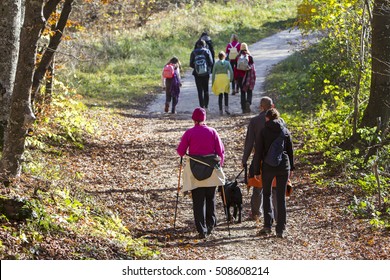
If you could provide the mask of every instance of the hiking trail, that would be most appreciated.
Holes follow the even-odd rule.
[[[248,220],[250,208],[250,198],[252,190],[248,193],[245,184],[240,184],[243,195],[243,223],[230,225],[230,237],[221,199],[217,192],[217,214],[218,224],[213,235],[205,241],[196,239],[197,234],[193,221],[192,202],[190,197],[180,194],[175,231],[173,226],[180,159],[175,150],[184,131],[193,126],[191,115],[194,108],[199,105],[193,76],[188,71],[184,76],[176,115],[164,113],[165,93],[158,94],[147,107],[138,105],[115,109],[111,116],[105,116],[97,110],[94,117],[102,123],[102,133],[86,148],[82,155],[75,155],[70,164],[71,168],[80,170],[84,175],[82,184],[85,190],[99,198],[121,219],[134,237],[141,237],[147,239],[150,246],[161,252],[161,259],[287,259],[291,260],[304,259],[382,259],[389,255],[389,237],[379,233],[374,235],[365,224],[356,219],[345,211],[351,197],[347,187],[335,187],[320,188],[310,181],[310,167],[296,155],[296,170],[292,179],[294,186],[293,193],[287,200],[287,225],[286,238],[281,239],[275,238],[275,234],[267,237],[256,236],[262,224]],[[217,97],[210,92],[210,112],[207,116],[207,124],[217,130],[225,146],[225,158],[224,171],[228,179],[233,179],[241,170],[241,160],[246,129],[250,119],[258,113],[258,104],[263,91],[263,85],[267,72],[273,66],[300,48],[301,34],[296,30],[287,30],[274,35],[249,46],[249,50],[254,57],[257,75],[256,86],[253,92],[252,114],[241,114],[239,94],[233,96],[229,94],[229,106],[233,114],[219,116]],[[294,143],[299,144],[299,136],[292,132]],[[180,58],[183,64],[187,64],[190,58]],[[113,254],[110,258],[120,258]],[[313,154],[312,162],[317,160]],[[115,131],[111,128],[115,122]]]
[[[253,91],[252,112],[256,114],[258,110],[257,108],[261,97],[263,94],[263,86],[267,72],[272,66],[281,61],[291,54],[300,47],[301,35],[300,31],[295,29],[280,32],[249,46],[249,51],[254,59],[256,74],[256,83]],[[194,108],[199,106],[194,78],[192,69],[184,74],[182,80],[182,86],[176,112],[180,115],[186,115],[191,114]],[[153,115],[157,115],[164,114],[163,109],[165,102],[165,92],[161,92],[157,97],[155,101],[148,106],[147,112]],[[241,114],[240,98],[240,94],[232,95],[229,92],[229,108],[233,115]],[[209,114],[214,115],[219,114],[218,101],[218,96],[211,92],[211,74],[209,90],[210,95],[209,110]],[[187,58],[181,58],[181,62],[186,66],[189,62],[189,57]]]

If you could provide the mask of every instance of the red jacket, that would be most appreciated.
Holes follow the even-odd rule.
[[[234,68],[234,78],[236,79],[245,77],[246,71],[237,69],[236,65]],[[253,65],[254,64],[253,57],[245,51],[240,51],[238,57],[237,55],[236,62],[237,62],[239,55],[244,54],[246,55],[247,53],[249,56],[249,65]]]
[[[228,57],[230,53],[230,49],[233,47],[236,47],[238,52],[240,52],[240,50],[241,44],[237,41],[233,41],[227,44],[225,52]],[[233,57],[229,57],[229,60],[234,60],[237,58]]]

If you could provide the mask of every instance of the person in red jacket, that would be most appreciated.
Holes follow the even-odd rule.
[[[234,78],[236,79],[240,89],[241,95],[241,107],[243,113],[250,113],[250,106],[252,102],[252,92],[256,76],[255,72],[254,61],[249,51],[246,43],[242,43],[240,47],[240,51],[236,59],[236,65],[234,71]]]
[[[241,45],[238,40],[238,36],[236,34],[232,34],[230,40],[231,41],[227,44],[225,53],[226,53],[228,59],[229,59],[232,69],[234,69],[236,65],[236,58],[240,50]],[[231,83],[232,85],[232,95],[234,95],[239,92],[238,91],[239,87],[234,78]]]

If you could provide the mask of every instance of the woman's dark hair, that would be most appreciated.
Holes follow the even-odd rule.
[[[174,57],[171,58],[169,62],[170,63],[177,64],[179,62],[178,58],[174,56]]]
[[[270,108],[272,109],[267,110],[265,116],[267,118],[270,120],[278,119],[280,117],[280,113],[274,108]]]

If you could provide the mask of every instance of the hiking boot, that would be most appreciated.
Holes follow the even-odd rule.
[[[169,105],[167,102],[165,105],[164,112],[168,113],[169,109]]]
[[[283,233],[276,233],[276,237],[279,238],[283,238]]]
[[[226,114],[229,115],[230,115],[229,107],[227,106],[226,105],[225,110]]]
[[[195,238],[198,239],[207,239],[208,235],[204,233],[199,233],[197,237]]]
[[[263,235],[267,235],[271,233],[271,229],[266,227],[263,227],[259,232],[258,234],[259,236]]]
[[[221,115],[223,115],[223,110],[221,108],[219,111],[220,116]]]
[[[251,105],[248,101],[245,105],[245,112],[247,113],[251,113],[250,105]]]

